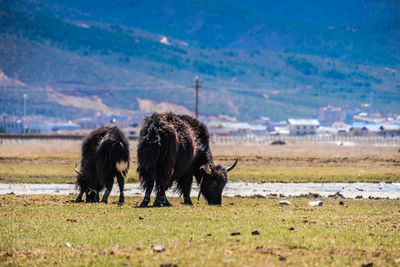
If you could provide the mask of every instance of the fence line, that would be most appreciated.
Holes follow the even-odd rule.
[[[46,140],[51,139],[72,140],[82,140],[84,139],[86,135],[80,135],[82,134],[77,135],[59,134],[0,134],[0,140],[18,139],[16,140],[23,139],[27,140],[31,139],[36,140],[42,140],[40,139]],[[137,140],[138,138],[139,137],[133,135],[129,135],[127,136],[129,140]]]
[[[381,144],[388,145],[400,145],[400,136],[391,137],[377,136],[319,136],[315,135],[297,136],[281,136],[259,135],[248,135],[244,136],[211,136],[211,142],[219,144],[227,144],[231,143],[236,144],[250,144],[261,143],[270,144],[275,141],[282,141],[288,144],[316,144],[333,143],[339,145],[349,145],[353,144],[362,145]]]
[[[338,145],[349,145],[353,144],[362,145],[371,145],[375,144],[392,145],[400,145],[400,136],[389,137],[381,136],[319,136],[315,135],[297,136],[282,136],[260,135],[232,136],[214,136],[211,137],[211,143],[224,144],[270,144],[275,141],[282,141],[288,144],[313,144],[334,143]],[[57,135],[51,134],[47,135],[41,134],[0,134],[0,140],[13,139],[52,139],[75,140],[83,140],[84,135]],[[136,136],[128,136],[129,140],[133,141],[139,138]]]

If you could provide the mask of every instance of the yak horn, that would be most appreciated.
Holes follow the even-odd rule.
[[[233,165],[227,168],[226,169],[227,172],[231,171],[236,165],[238,161],[238,158],[237,158]]]
[[[211,175],[212,172],[210,168],[211,163],[210,162],[206,165],[205,169],[206,173],[210,175]]]
[[[75,165],[75,172],[80,175],[82,175],[82,174],[77,168],[77,162]]]
[[[199,185],[198,201],[199,201],[201,194],[201,186],[203,179],[203,177],[202,177],[200,182]]]

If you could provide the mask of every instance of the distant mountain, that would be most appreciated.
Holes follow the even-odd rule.
[[[25,86],[0,84],[2,92],[0,112],[19,113],[21,94],[36,95],[30,106],[31,113],[52,116],[57,112],[67,117],[87,115],[97,112],[61,104],[49,96],[49,88],[65,95],[80,98],[99,99],[111,108],[130,110],[140,109],[138,99],[148,99],[157,103],[168,102],[194,110],[194,91],[189,87],[194,76],[199,76],[205,86],[200,95],[200,112],[207,115],[225,114],[245,121],[265,115],[275,120],[296,116],[311,117],[315,110],[327,104],[337,105],[354,109],[369,101],[372,92],[375,112],[400,112],[400,79],[398,75],[400,58],[400,6],[397,1],[357,1],[329,0],[321,2],[311,0],[289,1],[211,1],[207,0],[189,1],[184,0],[162,1],[156,5],[150,1],[110,1],[42,0],[28,1],[19,0],[0,2],[0,68],[8,78],[20,81]]]

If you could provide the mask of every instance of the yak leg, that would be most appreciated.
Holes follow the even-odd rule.
[[[88,203],[92,203],[96,202],[96,193],[92,191],[90,191],[86,193],[86,202]]]
[[[98,191],[94,196],[94,201],[95,203],[100,201],[100,196]]]
[[[117,181],[119,186],[120,194],[119,199],[119,203],[124,203],[124,176],[121,174],[123,173],[117,172]]]
[[[114,181],[114,177],[111,177],[113,178],[107,180],[107,183],[105,187],[105,192],[101,201],[101,202],[108,203],[108,198],[111,192],[113,185]]]
[[[85,192],[84,190],[81,190],[78,196],[75,201],[77,203],[83,202],[82,197]]]
[[[140,205],[141,208],[143,208],[147,207],[150,202],[150,197],[154,187],[154,179],[153,174],[149,175],[146,175],[146,177],[144,177],[145,185],[144,183],[145,192],[145,196],[143,200]]]
[[[149,184],[147,188],[146,187],[145,196],[143,200],[140,205],[140,207],[145,208],[143,207],[147,207],[150,202],[150,196],[154,186],[154,184]]]
[[[190,175],[182,177],[182,179],[178,181],[177,185],[179,189],[182,193],[184,198],[184,200],[183,204],[189,205],[193,205],[193,204],[190,197],[191,187],[193,181],[193,177]]]
[[[171,206],[171,205],[167,199],[165,193],[165,180],[160,177],[158,177],[156,181],[156,184],[157,194],[153,204],[154,207],[167,206]]]

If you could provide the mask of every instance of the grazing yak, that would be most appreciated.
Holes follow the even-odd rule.
[[[121,130],[117,127],[101,127],[91,132],[84,140],[82,146],[82,150],[81,169],[79,170],[75,167],[77,174],[76,188],[81,190],[75,202],[82,202],[82,197],[85,192],[86,198],[86,202],[99,202],[99,192],[105,188],[106,189],[101,202],[107,203],[108,198],[113,186],[115,176],[116,176],[120,191],[119,202],[124,204],[124,177],[126,176],[129,166],[129,144],[128,140]]]
[[[200,188],[198,199],[202,193],[209,205],[221,205],[222,192],[227,182],[227,173],[235,167],[237,160],[232,166],[225,168],[220,165],[215,165],[212,156],[209,144],[209,134],[205,125],[193,117],[185,115],[176,115],[172,113],[167,113],[163,114],[153,113],[152,115],[145,118],[140,134],[137,153],[139,179],[142,186],[145,190],[145,196],[139,207],[147,207],[150,201],[150,196],[155,183],[156,189],[156,197],[152,206],[170,206],[165,194],[166,190],[176,183],[176,190],[183,195],[184,203],[191,205],[190,192],[194,176]]]

